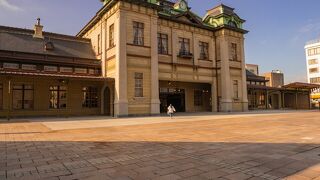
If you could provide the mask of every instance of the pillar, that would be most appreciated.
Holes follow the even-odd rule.
[[[244,111],[248,111],[248,99],[247,84],[245,63],[245,57],[244,42],[244,38],[242,38],[241,41],[241,61],[242,77],[242,87],[241,85],[242,89],[242,110]]]
[[[120,10],[119,10],[117,14],[116,20],[115,22],[116,54],[116,62],[115,83],[115,91],[114,112],[116,117],[127,116],[128,114],[128,110],[127,89],[127,62],[126,41],[127,37],[126,33],[126,16],[124,11]]]
[[[159,90],[159,78],[158,55],[157,34],[158,30],[157,29],[157,17],[151,17],[151,114],[153,115],[160,114],[160,109]]]
[[[221,91],[221,104],[220,108],[222,112],[228,112],[232,111],[232,102],[233,104],[232,95],[232,89],[231,84],[232,84],[230,75],[229,58],[229,45],[227,39],[226,41],[226,37],[222,37],[221,39],[220,37],[220,46],[221,66],[221,77],[220,75],[221,81],[221,87],[220,85]]]

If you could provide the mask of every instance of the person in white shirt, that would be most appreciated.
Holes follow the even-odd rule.
[[[176,111],[173,105],[171,104],[170,104],[167,109],[169,110],[167,112],[170,117],[171,119],[174,113],[175,111],[176,113]]]

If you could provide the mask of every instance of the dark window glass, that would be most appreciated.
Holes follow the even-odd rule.
[[[166,34],[158,33],[158,53],[161,54],[168,54],[168,35]]]
[[[144,45],[144,24],[139,22],[135,22],[134,20],[133,25],[133,34],[134,32],[133,36],[134,36],[133,44],[138,45]]]
[[[143,97],[143,73],[135,73],[135,97]]]
[[[194,105],[197,106],[202,106],[203,105],[202,92],[201,90],[194,90]]]
[[[208,45],[209,47],[208,43],[203,42],[199,42],[200,52],[200,59],[204,60],[208,60],[209,58],[209,56]]]
[[[13,109],[33,109],[34,103],[34,92],[33,85],[29,85],[23,84],[21,85],[14,85],[13,88]]]
[[[50,86],[49,90],[50,92],[50,105],[49,107],[53,109],[65,109],[67,106],[67,91],[66,86]]]
[[[95,87],[83,87],[82,91],[83,93],[83,99],[82,106],[88,108],[97,108],[98,106],[98,89]]]
[[[185,38],[179,38],[179,43],[180,47],[179,54],[182,55],[190,55],[190,40]]]
[[[114,39],[114,24],[112,24],[111,26],[110,24],[109,31],[109,47],[111,48],[115,46]]]

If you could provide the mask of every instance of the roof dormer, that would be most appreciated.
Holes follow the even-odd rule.
[[[223,4],[221,4],[217,6],[207,11],[207,12],[204,18],[203,17],[203,22],[208,25],[214,27],[224,26],[228,26],[234,28],[242,29],[243,23],[246,21],[242,19],[234,12],[234,8],[229,7]]]

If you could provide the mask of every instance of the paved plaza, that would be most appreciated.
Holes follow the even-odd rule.
[[[77,118],[51,118],[19,119],[10,121],[0,120],[0,179],[44,179],[48,180],[63,179],[113,179],[125,180],[130,179],[163,179],[168,180],[183,179],[220,179],[239,180],[248,179],[255,180],[292,179],[296,180],[315,179],[320,179],[320,112],[314,111],[292,111],[282,112],[262,112],[243,114],[182,114],[171,119],[167,117],[153,117],[114,119],[101,117]]]

